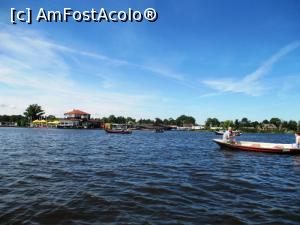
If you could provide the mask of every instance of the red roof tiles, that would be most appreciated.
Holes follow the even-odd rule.
[[[81,111],[82,110],[73,109],[72,111],[68,112],[67,111],[64,115],[70,114],[83,115],[89,115],[91,114]]]

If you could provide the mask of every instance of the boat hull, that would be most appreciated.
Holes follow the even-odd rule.
[[[164,133],[164,130],[160,129],[156,129],[155,132],[156,133]]]
[[[242,133],[238,131],[233,131],[234,136],[240,136]],[[215,131],[215,134],[218,135],[222,135],[225,133],[222,131]]]
[[[224,141],[217,139],[212,140],[220,146],[220,148],[228,150],[248,151],[257,152],[271,153],[284,154],[292,154],[297,155],[295,154],[300,154],[300,149],[289,147],[285,144],[274,144],[274,146],[270,147],[262,147],[258,146],[261,144],[258,142],[253,142],[253,144],[249,146],[246,146],[240,143],[237,143],[235,144],[223,142]],[[269,143],[264,143],[262,144],[267,144],[272,145]]]
[[[115,134],[132,134],[132,131],[126,130],[114,130],[106,129],[104,130],[108,133]]]

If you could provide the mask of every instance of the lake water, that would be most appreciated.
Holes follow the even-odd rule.
[[[121,135],[107,134],[100,130],[22,129],[0,128],[0,224],[263,224],[300,224],[300,156],[280,155],[220,150],[211,140],[217,136],[211,132],[174,132],[156,133],[148,131],[137,131],[130,135]],[[238,139],[271,142],[293,143],[294,135],[267,134],[244,134]]]

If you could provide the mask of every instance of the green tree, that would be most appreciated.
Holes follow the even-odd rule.
[[[122,116],[118,116],[116,119],[116,123],[121,124],[126,124],[126,118]]]
[[[136,122],[137,121],[133,118],[129,117],[126,118],[126,123],[129,124],[135,124]]]
[[[237,129],[239,129],[240,125],[240,123],[238,119],[236,119],[234,123],[234,127]]]
[[[223,123],[223,127],[228,128],[228,127],[232,127],[234,125],[233,121],[229,120],[225,120]]]
[[[244,118],[241,119],[241,123],[242,127],[246,127],[250,126],[251,121],[244,117]]]
[[[155,118],[155,120],[154,125],[158,126],[163,124],[163,121],[159,118]]]
[[[145,124],[149,125],[150,124],[154,124],[154,121],[153,121],[149,119],[140,119],[138,122],[138,124],[142,125],[140,124]]]
[[[34,120],[38,119],[42,116],[43,116],[45,112],[44,111],[41,106],[40,106],[37,104],[32,104],[28,106],[24,113],[25,116],[28,120],[30,122]]]
[[[53,115],[49,115],[45,118],[49,121],[53,121],[56,120],[56,117]]]
[[[265,124],[269,124],[270,122],[269,121],[265,119],[265,121],[264,119],[262,123]]]
[[[190,116],[183,115],[179,116],[176,120],[176,124],[179,126],[183,126],[183,124],[191,124],[195,125],[196,120],[194,120],[196,119]]]
[[[0,116],[0,122],[10,122],[10,117],[7,115],[4,115]]]
[[[290,120],[288,123],[288,129],[291,130],[296,131],[297,129],[297,122],[293,120]]]
[[[278,118],[271,118],[270,121],[271,124],[273,124],[278,128],[279,128],[281,124],[281,120]]]
[[[108,122],[111,123],[117,123],[117,119],[114,115],[110,115],[108,118]]]
[[[24,116],[20,115],[10,115],[12,116],[4,115],[0,115],[0,122],[10,122],[17,123],[18,126],[26,126],[27,124],[27,120]]]
[[[169,120],[168,125],[176,125],[176,120],[172,118],[169,118],[168,120],[168,122]]]
[[[289,129],[289,125],[288,121],[281,121],[281,128],[284,129]]]
[[[213,126],[217,127],[220,126],[220,121],[216,118],[208,118],[205,123],[206,130],[207,129],[211,128],[209,127],[215,127]]]
[[[164,119],[163,122],[164,125],[169,125],[169,121],[170,122],[168,119]]]
[[[251,126],[255,128],[257,128],[259,124],[259,122],[257,121],[253,121],[255,122],[251,122]]]
[[[101,118],[101,122],[104,123],[108,123],[109,121],[110,120],[106,117],[102,117],[104,118]]]

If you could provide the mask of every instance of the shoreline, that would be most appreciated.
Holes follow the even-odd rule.
[[[16,126],[0,126],[0,128],[10,128],[27,129],[25,128],[32,129],[50,129],[55,130],[53,129],[62,130],[104,130],[104,128],[64,128],[46,127],[40,127],[42,128],[34,127]],[[242,133],[251,134],[290,134],[294,134],[294,132],[292,131],[284,132],[286,131],[245,131],[241,130]],[[165,132],[204,132],[215,132],[214,130],[210,130],[204,129],[202,130],[166,130]],[[132,131],[152,131],[154,130],[144,129],[137,129],[135,130]]]

